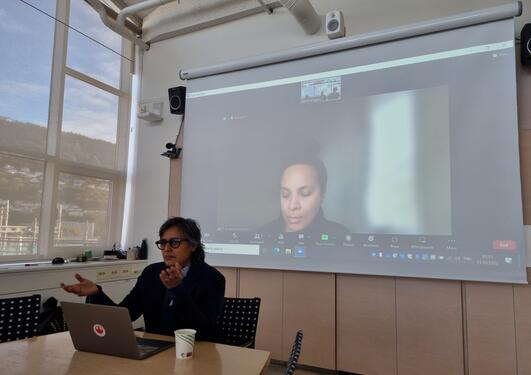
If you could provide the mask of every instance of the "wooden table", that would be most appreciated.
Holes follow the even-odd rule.
[[[71,374],[80,375],[133,375],[137,374],[148,375],[167,375],[171,374],[186,375],[243,374],[248,375],[265,373],[270,360],[270,353],[266,351],[243,348],[206,342],[196,342],[192,359],[176,359],[174,347],[143,360],[136,360],[79,351],[75,351],[68,331],[30,339],[0,344],[0,374],[55,375]],[[136,332],[139,337],[173,340],[169,337]]]

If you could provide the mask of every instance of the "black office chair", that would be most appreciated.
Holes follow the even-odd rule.
[[[243,347],[254,348],[261,299],[257,297],[253,298],[225,298],[223,310],[218,319],[218,327],[220,334],[220,342],[224,344]]]
[[[29,296],[0,299],[0,343],[28,338],[37,335],[38,318],[40,310],[40,306],[41,296],[37,294]]]
[[[42,311],[39,315],[39,322],[37,332],[38,336],[56,333],[65,331],[69,330],[64,319],[62,309],[58,304],[58,300],[53,297],[49,297],[42,305]]]
[[[293,375],[296,369],[300,355],[301,351],[303,334],[303,330],[298,330],[296,334],[291,353],[287,364],[286,369],[285,375]]]

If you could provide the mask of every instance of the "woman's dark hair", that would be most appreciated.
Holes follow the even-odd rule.
[[[306,157],[294,158],[285,163],[282,169],[281,175],[290,166],[299,164],[302,165],[307,165],[313,168],[316,172],[318,176],[318,180],[321,192],[323,195],[326,193],[327,183],[327,171],[325,166],[322,160],[316,157],[310,157]]]
[[[191,263],[203,263],[205,258],[204,244],[201,241],[201,231],[198,223],[194,220],[190,218],[176,217],[172,217],[165,221],[161,226],[159,230],[159,237],[162,237],[165,232],[169,229],[175,227],[179,228],[184,234],[189,242],[196,247],[192,254]]]

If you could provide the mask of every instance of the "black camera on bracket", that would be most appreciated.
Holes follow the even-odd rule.
[[[180,154],[181,154],[182,148],[177,148],[175,143],[166,143],[165,147],[168,150],[160,154],[163,156],[167,157],[171,159],[175,159],[179,158]]]

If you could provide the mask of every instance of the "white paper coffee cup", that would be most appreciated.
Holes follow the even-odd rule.
[[[175,338],[176,358],[181,359],[191,358],[193,354],[195,339],[196,330],[192,329],[181,329],[174,331]]]

